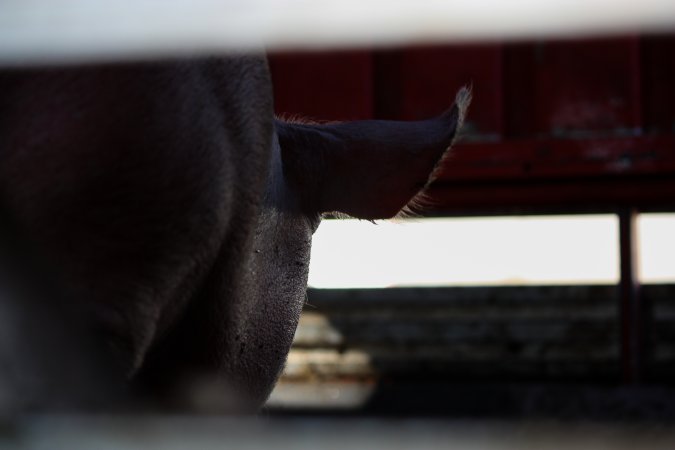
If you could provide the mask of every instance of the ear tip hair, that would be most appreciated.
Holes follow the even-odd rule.
[[[452,109],[456,111],[456,124],[458,129],[462,126],[470,104],[472,100],[472,85],[467,85],[469,86],[464,86],[456,93],[454,105]]]
[[[457,93],[455,99],[455,104],[457,105],[461,118],[465,115],[472,100],[473,95],[472,91],[473,89],[471,85],[463,86]]]

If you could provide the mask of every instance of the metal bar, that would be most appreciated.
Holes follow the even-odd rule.
[[[675,179],[675,135],[663,135],[657,136],[621,136],[598,138],[574,139],[560,139],[556,138],[511,140],[494,143],[469,143],[457,145],[453,150],[453,157],[447,160],[438,175],[437,180],[445,182],[470,182],[474,183],[503,181],[516,182],[530,182],[538,180],[563,180],[607,178],[616,179],[625,179],[639,177],[667,176]]]
[[[620,300],[621,322],[621,349],[623,380],[629,383],[640,383],[643,378],[644,354],[644,307],[640,300],[640,286],[637,274],[638,255],[637,250],[637,232],[636,225],[638,213],[636,209],[632,208],[619,211],[620,261]]]

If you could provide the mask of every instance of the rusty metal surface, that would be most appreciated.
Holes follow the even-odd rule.
[[[530,211],[545,210],[573,211],[577,210],[598,211],[611,211],[626,207],[672,210],[675,206],[675,137],[671,135],[654,136],[572,139],[548,139],[514,140],[495,143],[469,143],[457,146],[442,170],[436,183],[432,185],[429,193],[435,206],[431,212],[435,214],[476,214],[487,211],[514,210]]]

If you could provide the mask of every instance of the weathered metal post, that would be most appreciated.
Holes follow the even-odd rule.
[[[638,383],[642,381],[644,364],[644,329],[645,309],[640,297],[640,285],[638,277],[638,269],[637,221],[638,213],[636,208],[626,208],[619,212],[620,273],[620,301],[622,374],[624,382],[633,383]]]

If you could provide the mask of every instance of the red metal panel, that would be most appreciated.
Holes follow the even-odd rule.
[[[675,186],[671,178],[656,177],[640,179],[618,178],[608,180],[596,179],[564,179],[552,181],[513,183],[502,182],[486,183],[457,183],[432,186],[429,193],[435,207],[423,213],[441,215],[482,215],[495,213],[550,212],[568,213],[576,211],[599,212],[611,212],[619,208],[639,206],[643,210],[675,210]]]
[[[372,60],[370,52],[360,51],[349,52],[313,53],[279,53],[270,55],[269,59],[274,87],[276,113],[282,115],[294,115],[321,120],[351,120],[372,118]]]
[[[511,141],[499,143],[470,143],[458,145],[437,176],[438,182],[470,181],[476,183],[480,182],[541,180],[562,178],[615,177],[619,176],[672,175],[675,183],[675,135],[626,138],[600,138],[580,140],[562,139],[542,139]]]
[[[633,37],[610,39],[598,39],[583,41],[559,41],[509,45],[505,50],[505,119],[509,136],[535,136],[548,135],[561,136],[582,132],[606,133],[636,129],[641,126],[639,63],[639,41]]]
[[[675,135],[654,137],[590,139],[592,140],[528,140],[499,143],[465,144],[457,147],[442,169],[430,192],[434,203],[438,205],[435,212],[452,214],[512,210],[561,209],[615,209],[620,207],[675,208]]]
[[[500,136],[502,130],[501,115],[502,105],[501,90],[501,45],[467,45],[465,46],[452,46],[416,47],[393,51],[377,52],[375,56],[375,109],[377,118],[390,119],[413,120],[429,118],[443,111],[451,104],[458,89],[467,85],[474,85],[474,97],[471,107],[471,112],[465,125],[468,133],[492,137]]]
[[[644,112],[645,128],[650,132],[675,132],[675,35],[651,36],[643,38],[641,49],[643,66],[642,87],[644,95]]]

